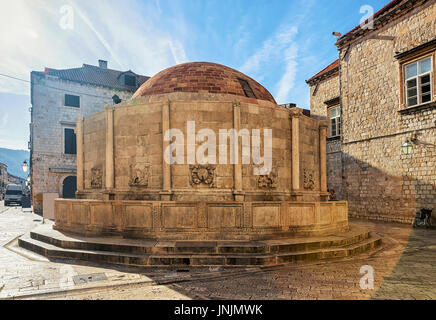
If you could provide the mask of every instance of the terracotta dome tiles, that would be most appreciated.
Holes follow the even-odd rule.
[[[144,96],[177,92],[182,92],[215,93],[228,94],[252,98],[250,88],[256,99],[264,100],[276,103],[269,91],[256,81],[242,73],[234,69],[219,64],[204,62],[192,62],[173,66],[158,73],[143,84],[134,94],[133,98]],[[249,88],[243,88],[244,80],[248,84]]]

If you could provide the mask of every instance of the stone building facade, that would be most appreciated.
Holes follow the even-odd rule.
[[[2,163],[0,163],[0,200],[2,199],[5,192],[5,189],[8,183],[8,178],[7,165]]]
[[[138,75],[129,70],[125,72],[109,69],[106,61],[99,60],[99,67],[85,64],[78,68],[60,70],[46,68],[44,72],[32,71],[31,76],[31,96],[32,110],[31,114],[30,159],[32,194],[33,205],[36,212],[42,212],[42,201],[44,193],[58,193],[60,197],[73,197],[76,189],[76,147],[75,132],[76,118],[85,116],[103,110],[106,104],[113,105],[121,101],[129,99],[140,85],[146,81],[149,77]]]
[[[15,184],[20,185],[24,188],[26,185],[26,180],[23,178],[13,175],[9,173],[8,174],[8,184]]]
[[[329,118],[331,126],[337,124],[340,129],[328,139],[327,147],[328,175],[328,186],[336,191],[338,198],[349,200],[349,212],[351,216],[402,222],[410,222],[418,209],[424,207],[436,209],[436,85],[434,73],[436,66],[436,1],[415,0],[394,0],[373,16],[373,29],[357,27],[337,40],[339,58],[335,72],[330,66],[307,81],[311,94],[311,115]]]
[[[307,81],[310,86],[310,116],[316,119],[326,119],[328,109],[337,108],[340,106],[340,102],[339,98],[340,94],[339,79],[339,60],[336,60],[317,74]],[[327,144],[327,178],[329,189],[333,189],[338,197],[343,199],[342,180],[342,161],[340,135],[340,132],[332,132],[331,120],[329,122]]]

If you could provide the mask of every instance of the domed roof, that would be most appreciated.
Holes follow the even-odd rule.
[[[151,95],[178,92],[190,92],[221,93],[234,95],[257,99],[265,100],[276,103],[270,92],[253,79],[234,69],[219,64],[204,62],[192,62],[174,66],[161,71],[141,85],[132,98]]]

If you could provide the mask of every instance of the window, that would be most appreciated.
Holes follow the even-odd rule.
[[[68,128],[64,128],[64,153],[67,154],[76,154],[76,135],[74,131],[74,129]]]
[[[406,103],[408,107],[432,101],[432,57],[428,57],[409,64],[405,65],[404,69],[405,79],[405,83]]]
[[[238,80],[240,83],[246,97],[252,98],[256,98],[256,97],[252,89],[249,84],[246,80],[238,78]]]
[[[125,85],[128,86],[136,87],[136,77],[131,75],[125,75],[124,78]]]
[[[78,96],[73,95],[65,94],[65,104],[63,105],[73,107],[80,108],[80,97]]]
[[[328,109],[328,111],[330,122],[330,136],[333,137],[341,135],[341,108],[340,106],[336,106]]]

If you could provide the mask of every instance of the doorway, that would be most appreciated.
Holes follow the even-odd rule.
[[[68,176],[63,180],[62,197],[66,199],[74,199],[77,188],[77,181],[76,176]]]

